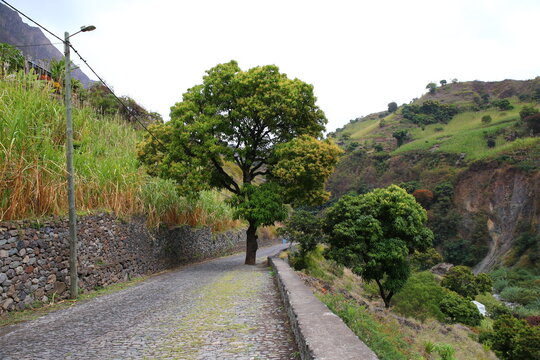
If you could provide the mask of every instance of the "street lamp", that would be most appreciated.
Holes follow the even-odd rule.
[[[95,30],[95,26],[89,26],[82,26],[80,30],[70,36],[68,32],[65,32],[64,48],[65,80],[65,96],[66,118],[66,147],[67,169],[68,193],[69,215],[69,233],[70,239],[69,243],[70,247],[69,263],[70,281],[70,298],[75,299],[78,295],[78,282],[77,259],[77,242],[76,219],[74,184],[73,153],[73,132],[72,117],[71,94],[71,73],[70,46],[69,38],[81,32],[85,32]]]

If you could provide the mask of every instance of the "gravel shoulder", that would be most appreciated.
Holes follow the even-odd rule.
[[[259,266],[243,266],[244,255],[235,255],[184,267],[151,278],[133,287],[97,298],[91,301],[48,314],[36,320],[4,328],[0,341],[0,359],[79,359],[295,359],[297,352],[283,306],[275,284],[274,278],[266,264],[266,257],[278,252],[283,244],[258,250]]]

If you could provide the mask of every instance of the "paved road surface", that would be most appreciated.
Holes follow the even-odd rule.
[[[0,340],[0,359],[221,359],[294,359],[297,353],[281,302],[271,274],[265,264],[265,257],[278,251],[281,245],[258,250],[260,266],[243,266],[243,255],[232,256],[185,267],[159,275],[128,289],[100,297],[86,303],[52,313],[33,321],[2,329]]]

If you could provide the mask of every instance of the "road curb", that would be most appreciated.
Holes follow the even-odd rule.
[[[295,273],[284,260],[274,257],[269,257],[268,261],[274,270],[278,281],[278,285],[300,353],[302,360],[377,360],[378,358],[343,322],[340,318],[333,313],[320,301],[315,297],[311,291]]]

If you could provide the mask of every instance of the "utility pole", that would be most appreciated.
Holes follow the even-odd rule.
[[[96,30],[95,26],[92,25],[88,26],[82,26],[80,30],[70,36],[68,32],[65,32],[64,48],[65,78],[65,88],[66,128],[66,147],[67,169],[68,194],[69,216],[69,246],[70,244],[69,259],[70,289],[70,298],[74,299],[78,297],[78,263],[77,259],[78,247],[76,221],[75,194],[73,156],[73,131],[72,116],[71,93],[72,88],[71,81],[70,43],[69,38],[81,32],[86,32]]]
[[[71,93],[71,70],[69,32],[65,32],[64,48],[65,80],[65,88],[66,128],[66,146],[67,168],[68,195],[69,215],[69,246],[70,244],[69,259],[70,289],[70,298],[74,299],[78,297],[78,274],[77,249],[78,245],[77,238],[76,219],[75,196],[74,179],[73,156],[73,131],[72,116]]]

